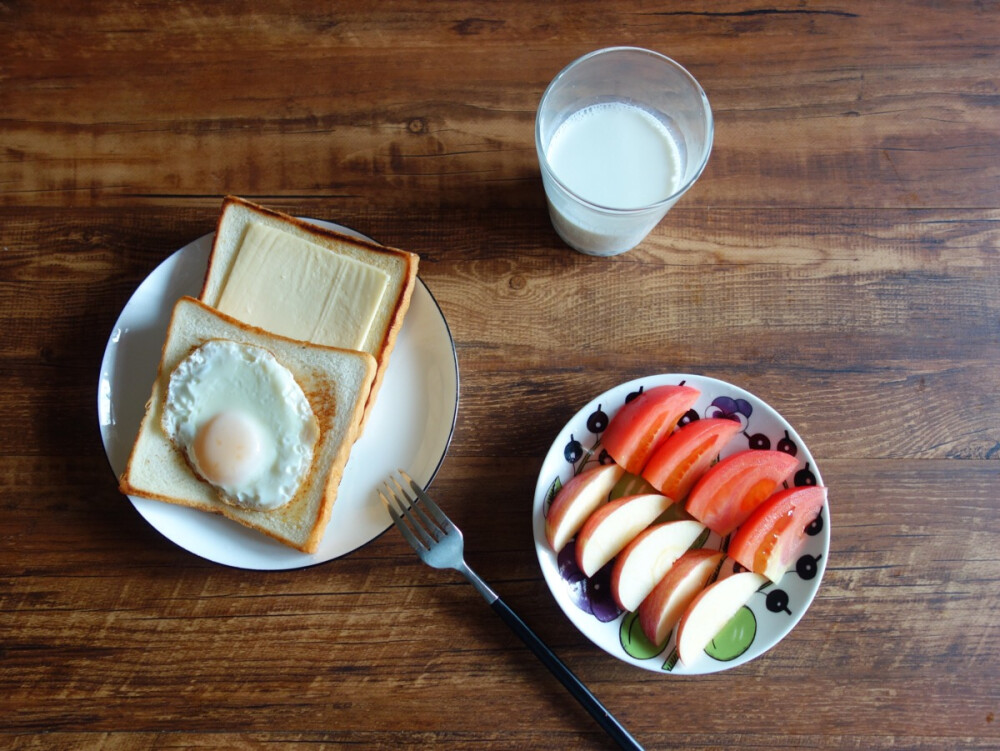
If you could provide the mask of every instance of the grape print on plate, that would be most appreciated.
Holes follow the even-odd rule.
[[[815,596],[825,570],[830,541],[829,505],[807,528],[808,542],[803,552],[777,585],[764,585],[709,644],[700,660],[689,666],[677,661],[674,631],[663,644],[652,644],[641,630],[636,613],[621,611],[611,594],[610,577],[613,561],[588,578],[577,567],[573,540],[557,555],[545,539],[545,519],[550,503],[564,483],[588,467],[611,462],[599,439],[618,409],[645,390],[662,385],[688,385],[702,392],[694,407],[681,418],[679,425],[705,418],[724,418],[739,421],[741,430],[723,449],[719,458],[747,449],[783,451],[799,460],[789,485],[822,485],[822,478],[808,449],[790,424],[766,403],[741,388],[718,380],[690,374],[662,374],[629,381],[596,396],[572,417],[554,441],[542,465],[535,493],[532,520],[538,559],[548,587],[568,619],[595,644],[619,659],[648,670],[673,674],[707,674],[739,666],[771,649],[799,622]],[[612,492],[611,497],[651,491],[641,478],[626,474]],[[706,531],[694,546],[725,550],[728,540]],[[720,575],[742,568],[726,557]],[[684,518],[678,503],[667,512],[667,518]]]

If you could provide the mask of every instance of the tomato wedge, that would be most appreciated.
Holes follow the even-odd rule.
[[[749,449],[724,458],[707,471],[690,492],[687,502],[687,512],[723,537],[728,535],[747,519],[754,509],[773,493],[780,483],[788,478],[799,462],[794,457],[781,451]]]
[[[681,417],[692,407],[700,394],[696,389],[681,385],[664,385],[644,391],[623,406],[610,421],[601,439],[603,446],[619,466],[636,475],[641,473],[653,451],[672,431]]]
[[[781,490],[766,499],[747,519],[738,529],[731,540],[728,551],[729,556],[748,569],[765,576],[773,582],[777,582],[800,553],[807,539],[806,529],[816,518],[821,511],[827,498],[827,488],[820,486],[804,486]]]
[[[722,448],[742,428],[739,422],[724,418],[709,418],[696,420],[676,430],[655,450],[643,471],[643,478],[662,494],[678,502],[684,500],[696,482],[702,477],[712,464]]]

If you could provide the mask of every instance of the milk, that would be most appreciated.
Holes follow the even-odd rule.
[[[552,175],[544,175],[554,228],[570,246],[594,255],[614,255],[637,245],[662,218],[684,181],[685,157],[682,145],[663,121],[649,111],[625,102],[606,102],[588,106],[570,115],[554,132],[544,152]]]
[[[635,47],[608,47],[583,55],[562,69],[552,80],[541,97],[535,121],[535,145],[553,227],[567,244],[583,253],[606,256],[624,252],[638,245],[673,205],[695,183],[708,161],[715,127],[707,96],[695,78],[675,61],[659,53]]]
[[[610,102],[589,106],[574,113],[561,124],[552,137],[547,152],[549,163],[556,177],[569,189],[588,202],[612,209],[638,209],[664,200],[676,191],[681,181],[681,156],[677,142],[664,124],[647,110],[620,102]]]

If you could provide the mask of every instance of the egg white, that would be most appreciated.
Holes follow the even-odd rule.
[[[319,436],[319,426],[308,400],[292,374],[267,350],[257,346],[217,339],[204,343],[179,363],[170,376],[161,423],[170,440],[184,453],[194,473],[214,487],[222,501],[241,508],[268,511],[282,507],[291,500],[308,472]],[[211,483],[199,466],[194,446],[199,431],[214,417],[225,412],[240,414],[258,426],[259,454],[251,475],[233,483]]]

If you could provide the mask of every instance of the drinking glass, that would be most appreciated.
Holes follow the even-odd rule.
[[[535,128],[535,143],[551,219],[556,232],[570,247],[590,255],[613,256],[637,246],[684,193],[695,183],[707,164],[713,141],[713,118],[707,96],[695,78],[677,62],[657,52],[633,47],[614,47],[594,51],[572,62],[551,81],[538,106]]]

